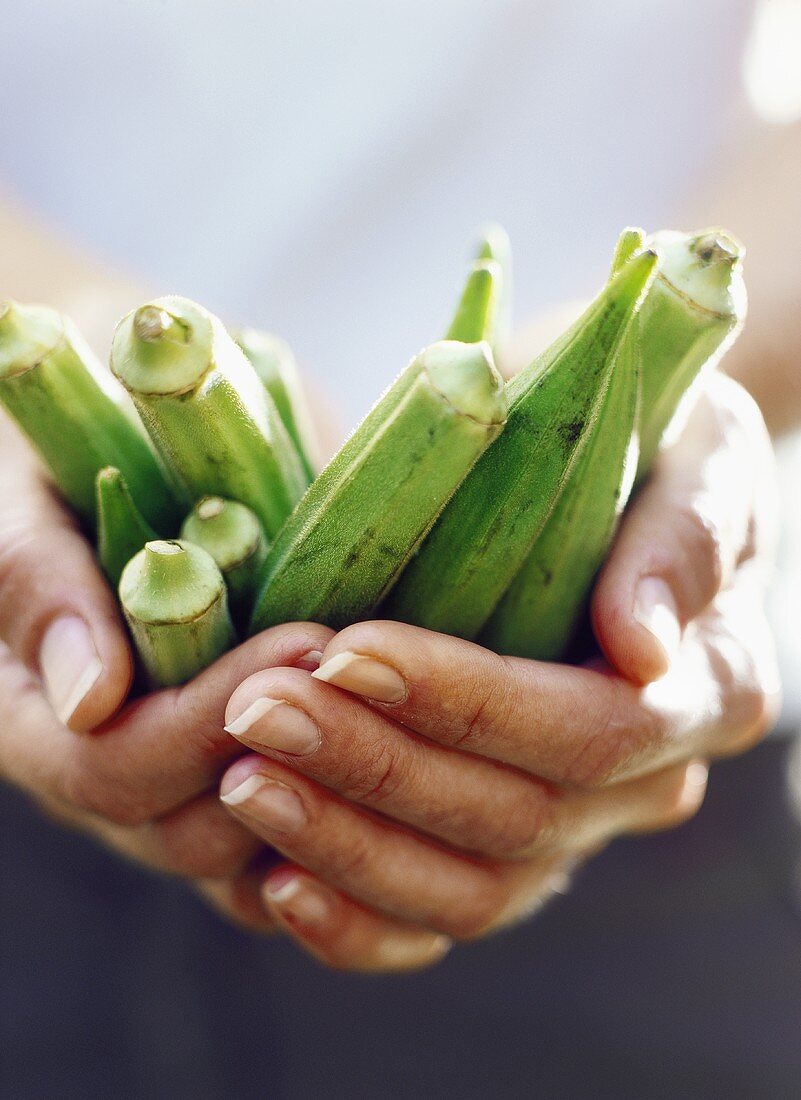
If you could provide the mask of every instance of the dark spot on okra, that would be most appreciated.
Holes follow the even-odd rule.
[[[575,444],[581,435],[584,429],[585,423],[583,419],[577,419],[559,426],[559,434],[564,443],[568,446]]]

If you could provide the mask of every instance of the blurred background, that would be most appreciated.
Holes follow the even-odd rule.
[[[2,6],[0,54],[0,296],[45,301],[70,311],[105,357],[114,323],[146,293],[182,293],[230,321],[273,329],[285,338],[348,428],[420,346],[438,337],[451,309],[475,227],[492,218],[507,227],[514,246],[516,319],[520,326],[593,292],[603,278],[620,228],[725,225],[746,242],[752,318],[731,369],[781,343],[788,390],[801,384],[801,2],[793,0],[418,0],[310,0],[292,5],[244,0],[33,0]],[[674,836],[621,842],[584,872],[575,890],[531,925],[449,959],[436,973],[378,983],[324,973],[280,943],[261,943],[222,925],[175,883],[161,882],[44,823],[16,794],[2,801],[3,985],[7,992],[0,1033],[7,1097],[77,1096],[540,1095],[781,1095],[800,1070],[797,1011],[801,994],[801,862],[788,748],[801,708],[799,442],[781,418],[781,385],[762,405],[779,439],[785,499],[782,565],[773,600],[788,696],[778,735],[748,758],[718,767],[702,815]],[[777,335],[775,303],[786,302],[786,325]]]

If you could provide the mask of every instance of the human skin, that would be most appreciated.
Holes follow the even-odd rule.
[[[531,911],[564,882],[570,868],[619,834],[673,826],[694,813],[702,800],[708,759],[746,749],[763,735],[776,709],[777,688],[771,645],[761,608],[775,520],[769,446],[759,412],[739,387],[716,375],[679,441],[659,459],[652,477],[629,511],[593,597],[593,620],[603,656],[582,669],[498,657],[474,645],[397,624],[359,624],[337,634],[313,624],[291,624],[266,632],[227,655],[191,684],[124,705],[133,667],[115,603],[72,519],[53,497],[27,447],[6,422],[0,428],[0,460],[16,492],[0,497],[0,636],[5,644],[0,674],[0,772],[67,823],[91,831],[113,849],[158,869],[186,877],[230,918],[262,931],[280,927],[325,964],[350,969],[407,969],[433,963],[455,939],[476,938]],[[37,230],[17,242],[29,265],[4,283],[19,298],[43,298],[68,308],[92,335],[108,323],[82,309],[102,292],[118,313],[143,295],[98,273],[90,279],[72,251]],[[292,701],[315,721],[318,731],[315,751],[299,752],[301,724],[286,704]],[[242,710],[265,696],[278,701],[243,731]],[[357,690],[370,668],[343,653],[376,659],[366,701]],[[37,269],[48,271],[53,293],[35,287]],[[376,702],[377,684],[400,695],[396,702]],[[284,857],[277,869],[264,871],[275,849]],[[320,654],[327,682],[310,674]]]

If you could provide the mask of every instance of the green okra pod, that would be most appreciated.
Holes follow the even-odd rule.
[[[98,472],[96,479],[97,545],[100,563],[109,581],[116,589],[126,564],[149,541],[157,540],[158,536],[142,516],[135,504],[120,471],[113,467],[106,467]]]
[[[491,344],[495,353],[505,345],[512,333],[512,296],[513,288],[512,253],[509,235],[503,227],[496,223],[489,223],[480,229],[475,255],[477,260],[491,260],[499,264],[501,272],[494,330]]]
[[[645,476],[660,446],[679,431],[683,419],[675,414],[698,377],[716,364],[735,339],[744,323],[747,301],[742,269],[744,249],[731,235],[718,228],[695,233],[661,231],[647,239],[646,244],[659,254],[659,267],[654,283],[642,307],[640,319],[640,339],[643,352],[638,481]]]
[[[119,587],[119,596],[140,660],[152,685],[158,687],[174,686],[186,682],[213,662],[233,644],[234,634],[228,610],[226,589],[222,574],[211,556],[204,550],[188,542],[179,540],[156,540],[148,543],[124,568]]]
[[[487,341],[491,346],[496,343],[501,292],[502,272],[500,265],[493,260],[478,260],[473,264],[465,284],[461,298],[445,339],[464,342],[474,342]]]
[[[0,401],[29,438],[47,466],[60,493],[87,523],[95,524],[95,479],[100,469],[111,464],[120,470],[137,505],[156,530],[169,534],[178,527],[179,507],[145,435],[119,404],[124,397],[115,380],[100,365],[72,322],[54,309],[38,305],[23,305],[11,301],[0,304]]]
[[[271,334],[255,329],[250,328],[240,331],[235,340],[245,354],[273,400],[284,424],[302,460],[308,481],[313,480],[319,461],[320,449],[310,410],[306,400],[293,353],[285,341]]]
[[[472,639],[481,630],[528,555],[588,437],[610,379],[618,347],[653,275],[656,255],[646,251],[630,261],[606,287],[577,322],[524,371],[506,385],[510,408],[505,431],[474,466],[380,610],[385,616]]]
[[[573,466],[554,507],[515,578],[480,633],[480,641],[497,652],[542,660],[556,660],[564,655],[583,618],[592,583],[609,550],[620,517],[633,486],[638,456],[637,424],[641,375],[639,325],[644,303],[637,316],[633,318],[618,349],[611,377],[586,443]],[[643,245],[644,235],[640,229],[626,229],[620,234],[609,277],[617,274]]]
[[[253,510],[240,503],[217,497],[205,497],[198,502],[182,525],[180,537],[207,551],[217,564],[226,582],[232,614],[238,624],[245,624],[252,608],[258,576],[267,551],[267,545],[261,525]]]
[[[274,536],[305,489],[307,480],[300,458],[272,400],[246,358],[216,318],[188,299],[171,296],[152,301],[127,315],[116,328],[111,355],[112,370],[128,390],[159,453],[181,489],[187,508],[204,495],[212,494],[241,501],[256,513],[268,537]]]
[[[314,620],[338,628],[371,614],[448,500],[478,458],[503,427],[506,409],[502,380],[495,369],[488,344],[442,341],[422,351],[309,489],[267,555],[251,629],[255,631],[288,620]]]

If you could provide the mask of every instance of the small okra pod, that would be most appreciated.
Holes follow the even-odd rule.
[[[142,516],[135,504],[120,471],[113,467],[106,467],[98,472],[96,480],[97,544],[99,562],[111,584],[116,588],[126,564],[147,542],[155,540],[159,537]]]
[[[267,549],[264,533],[254,512],[243,504],[218,497],[205,497],[198,502],[182,525],[180,537],[207,551],[217,564],[226,582],[232,615],[238,625],[245,624],[251,612],[256,583]]]
[[[234,632],[228,610],[226,589],[222,574],[211,556],[201,548],[182,540],[150,541],[125,567],[119,584],[119,598],[140,659],[151,685],[155,687],[175,686],[186,682],[220,657],[234,643]]]

